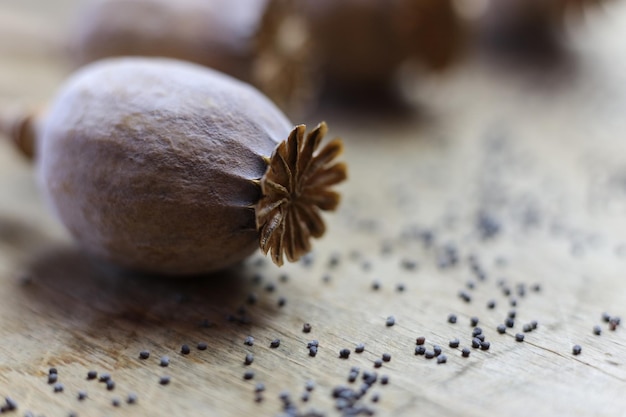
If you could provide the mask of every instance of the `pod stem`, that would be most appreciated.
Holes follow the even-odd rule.
[[[260,181],[263,196],[256,205],[256,222],[261,250],[266,254],[271,251],[271,258],[276,265],[282,266],[284,255],[292,263],[311,250],[311,237],[320,238],[325,232],[326,228],[320,211],[334,211],[339,204],[340,196],[337,192],[330,190],[330,187],[347,179],[347,168],[345,163],[333,161],[343,152],[343,143],[337,137],[318,150],[322,139],[327,130],[327,123],[323,122],[305,136],[306,125],[298,125],[291,132],[288,138],[278,145],[271,156],[267,170]]]
[[[35,125],[37,116],[35,112],[17,111],[12,111],[0,112],[0,135],[5,136],[28,160],[34,159],[36,135],[36,127]]]

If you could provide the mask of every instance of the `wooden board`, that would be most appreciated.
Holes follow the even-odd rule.
[[[39,198],[32,167],[4,142],[0,148],[0,396],[10,396],[20,405],[16,415],[68,416],[72,411],[82,416],[215,415],[278,415],[284,409],[280,394],[286,390],[300,414],[314,409],[329,416],[341,415],[331,394],[336,386],[362,387],[361,377],[352,385],[347,378],[352,367],[378,374],[378,380],[358,403],[383,416],[499,415],[518,416],[619,416],[626,410],[626,334],[621,326],[611,332],[601,313],[626,316],[626,153],[624,149],[626,98],[624,35],[626,4],[614,4],[609,13],[590,16],[586,25],[571,35],[571,58],[544,69],[485,60],[477,54],[444,78],[424,78],[413,94],[421,110],[404,114],[324,108],[307,122],[327,119],[332,134],[345,138],[350,181],[341,187],[345,197],[339,213],[328,217],[329,231],[306,261],[279,269],[259,255],[232,271],[205,279],[171,280],[132,275],[109,268],[79,252]],[[60,52],[74,2],[5,0],[0,8],[0,21],[22,22],[0,28],[0,104],[39,103],[50,96],[69,70]],[[491,344],[489,350],[472,349],[469,359],[447,344],[458,337],[462,348],[471,346],[473,315]],[[417,336],[426,337],[426,349],[441,345],[447,364],[413,354]],[[110,392],[103,383],[85,379],[89,370],[110,374],[117,385]],[[57,394],[48,382],[48,369],[56,366],[64,391]],[[517,312],[514,327],[502,335],[495,330],[513,309]],[[518,343],[514,335],[534,319],[539,325]],[[308,380],[317,384],[306,403],[301,398]],[[318,356],[309,356],[307,341],[319,340]],[[375,370],[374,361],[389,352],[391,360]],[[262,401],[256,401],[255,385],[265,383]],[[137,404],[126,404],[128,393],[137,393]],[[342,347],[353,351],[348,359],[338,357]],[[164,354],[171,359],[168,368],[158,364]],[[244,366],[245,354],[254,354],[254,363]],[[76,399],[80,389],[89,393],[84,402]],[[192,347],[189,355],[179,353],[183,343]],[[358,342],[366,345],[363,354],[353,352]],[[575,343],[583,347],[580,356],[571,354]],[[150,350],[150,359],[138,359],[141,350]],[[312,324],[311,333],[302,333],[303,322]],[[254,346],[243,345],[247,336],[254,336]],[[252,380],[243,379],[246,370],[255,371]],[[172,377],[168,386],[158,383],[166,375]],[[457,315],[457,324],[448,323],[449,313]],[[278,337],[281,346],[271,349],[270,342]],[[600,325],[603,334],[593,335],[593,326]],[[386,326],[388,316],[394,316],[396,325]],[[198,342],[207,342],[207,350],[197,350]],[[458,293],[464,292],[472,299],[465,303]]]

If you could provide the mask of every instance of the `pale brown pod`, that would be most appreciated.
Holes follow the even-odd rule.
[[[197,274],[224,268],[249,256],[259,246],[281,265],[284,253],[290,261],[296,260],[310,249],[309,238],[321,236],[319,210],[335,210],[340,196],[327,188],[345,179],[345,164],[332,162],[341,150],[341,141],[335,140],[319,151],[320,140],[327,127],[323,123],[309,135],[313,140],[306,141],[303,125],[294,128],[281,111],[253,87],[210,69],[182,61],[157,58],[117,58],[94,63],[80,70],[69,79],[50,106],[37,139],[36,162],[41,187],[56,214],[76,239],[88,252],[127,267],[166,274]],[[299,159],[297,166],[290,165],[293,158]]]

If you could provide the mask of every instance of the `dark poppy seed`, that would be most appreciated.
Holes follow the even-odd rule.
[[[255,401],[256,403],[260,403],[263,402],[264,398],[261,394],[256,394],[255,397]]]
[[[48,375],[48,384],[53,384],[57,382],[58,378],[58,374],[54,373]]]
[[[116,385],[114,381],[110,379],[106,381],[106,389],[110,391],[114,390]]]
[[[126,403],[127,402],[129,404],[133,404],[137,403],[138,399],[138,398],[137,394],[133,393],[129,393],[127,397]]]
[[[462,356],[465,357],[469,357],[471,352],[470,349],[466,348],[463,348],[462,351]]]
[[[478,317],[474,317],[476,316],[470,318],[470,324],[472,327],[476,327],[478,325],[479,321]]]
[[[580,345],[574,345],[572,349],[572,353],[575,355],[579,355],[582,351],[582,349]]]
[[[529,324],[524,324],[522,328],[523,332],[528,333],[526,332],[531,332],[532,330],[532,326]]]
[[[117,398],[113,398],[111,402],[111,404],[115,407],[119,407],[120,405],[120,400]]]
[[[459,293],[459,297],[464,301],[467,303],[471,302],[471,296],[465,291],[460,291]]]
[[[150,352],[146,350],[144,350],[139,353],[139,358],[144,360],[149,358],[150,356]]]
[[[168,376],[161,376],[159,379],[159,384],[162,385],[167,385],[171,382],[171,378]]]
[[[110,380],[111,379],[111,375],[108,373],[102,373],[99,378],[99,382],[106,382]]]
[[[460,342],[458,338],[456,338],[449,341],[449,347],[454,348],[458,348],[460,344]]]
[[[508,313],[508,317],[512,319],[515,319],[516,317],[516,310],[510,310]]]
[[[345,359],[349,358],[351,352],[349,349],[345,348],[344,348],[339,351],[339,357]]]
[[[372,402],[377,403],[380,399],[380,395],[377,393],[373,394],[372,393],[371,400]]]
[[[93,380],[97,378],[97,371],[93,370],[89,370],[87,374],[87,380]]]
[[[279,277],[279,281],[283,283],[287,283],[289,280],[289,276],[286,274],[281,274]]]
[[[485,340],[485,335],[483,334],[479,334],[474,337],[482,342]]]
[[[496,305],[496,304],[495,300],[489,300],[487,303],[487,308],[490,309],[494,309]]]
[[[55,382],[53,389],[55,393],[59,393],[64,391],[64,385],[62,383],[58,382],[56,384]]]
[[[310,333],[312,329],[312,327],[310,323],[304,323],[302,329],[303,333]]]
[[[265,391],[265,385],[261,382],[260,382],[255,385],[255,392],[258,393]]]
[[[504,324],[500,324],[497,326],[497,330],[499,334],[503,334],[506,333],[506,326]]]
[[[248,371],[245,371],[243,377],[245,380],[249,380],[254,378],[254,371],[250,370],[246,370]]]
[[[610,321],[611,317],[607,312],[603,312],[605,313],[602,313],[602,319],[603,321],[608,323]]]
[[[47,373],[52,374],[58,374],[58,372],[57,368],[53,367],[51,367],[50,369],[49,367],[49,372]]]
[[[482,328],[478,327],[475,327],[472,331],[472,336],[475,337],[483,333]]]
[[[87,398],[88,396],[87,392],[83,390],[79,390],[77,394],[77,398],[80,402],[81,401]]]
[[[281,296],[278,300],[277,303],[279,307],[283,307],[285,306],[287,301],[285,297]]]
[[[362,343],[358,343],[355,347],[355,353],[362,353],[364,351],[365,347],[366,346]]]
[[[481,340],[476,338],[473,338],[471,343],[473,348],[479,348],[481,343]]]
[[[400,283],[398,285],[397,283],[396,290],[399,292],[404,292],[405,290],[406,289],[404,284]]]
[[[351,371],[348,376],[348,382],[355,382],[358,376],[358,372],[355,372]]]
[[[387,375],[382,375],[380,379],[380,383],[383,385],[387,385],[389,382],[389,376]]]
[[[391,354],[387,353],[383,353],[382,356],[382,360],[385,362],[389,362],[391,359]]]
[[[309,356],[314,357],[317,355],[318,349],[316,346],[311,346],[309,349]]]
[[[475,283],[473,281],[469,281],[466,283],[466,287],[471,290],[473,290],[475,287]]]
[[[170,362],[170,360],[168,356],[162,356],[160,360],[160,365],[161,367],[165,367],[169,366]]]
[[[538,284],[534,284],[531,288],[534,292],[540,292],[541,290],[541,285],[537,283]]]
[[[409,259],[403,259],[401,263],[402,267],[407,270],[415,270],[417,267],[417,262],[413,260]]]
[[[190,349],[188,345],[184,344],[181,347],[181,354],[186,355],[190,353]]]
[[[509,328],[513,328],[514,326],[514,319],[510,318],[507,318],[504,324]]]
[[[441,355],[437,357],[437,363],[439,364],[443,364],[447,362],[447,358],[446,355]]]
[[[382,365],[382,360],[380,359],[376,359],[374,362],[374,367],[376,368],[380,368]]]
[[[593,327],[593,333],[596,335],[601,335],[602,331],[601,327],[597,325]]]
[[[329,283],[332,279],[330,275],[329,274],[325,274],[322,278],[322,281],[325,283]]]
[[[280,338],[279,340],[278,338],[271,341],[270,346],[272,348],[276,348],[280,346]]]
[[[302,402],[308,402],[310,397],[310,394],[306,391],[302,393],[301,397],[300,397]]]
[[[425,351],[424,355],[426,359],[431,359],[435,357],[435,353],[433,351],[427,350],[429,351]]]
[[[257,304],[258,298],[257,294],[253,293],[250,293],[247,298],[247,303],[251,305]]]
[[[518,342],[523,342],[525,337],[524,334],[520,333],[517,333],[515,336],[515,340]]]
[[[425,347],[421,345],[417,345],[415,349],[415,355],[424,355],[426,351]]]
[[[510,288],[506,287],[503,287],[502,291],[504,296],[508,296],[507,297],[511,295],[511,291]]]
[[[249,365],[253,363],[254,359],[254,357],[251,353],[247,353],[245,357],[244,362],[245,365]]]
[[[317,340],[312,340],[308,342],[307,343],[307,348],[314,347],[318,347],[319,345],[319,341]]]
[[[538,325],[538,321],[534,320],[533,319],[530,323],[530,325],[533,330],[537,329]]]
[[[614,316],[613,318],[612,316],[609,322],[609,328],[611,331],[615,331],[619,325],[620,325],[621,321],[620,317]]]
[[[424,344],[426,339],[424,338],[426,337],[421,336],[416,338],[416,345],[422,345]]]
[[[386,326],[389,327],[394,326],[396,321],[394,316],[389,316],[386,320]]]
[[[316,385],[314,380],[307,380],[305,384],[305,390],[310,392],[314,390]]]
[[[376,280],[374,280],[371,285],[372,290],[376,291],[380,289],[381,288],[381,284],[380,281]]]
[[[265,286],[265,290],[268,292],[274,292],[276,287],[274,283],[269,283]]]
[[[442,352],[442,348],[440,346],[436,345],[433,346],[433,351],[435,356],[439,356]]]
[[[490,346],[490,342],[488,341],[482,341],[480,346],[481,350],[489,350]]]
[[[378,376],[376,372],[366,371],[364,371],[362,376],[362,380],[369,386],[373,385],[377,380]]]
[[[197,349],[201,351],[203,351],[207,349],[208,347],[207,343],[205,342],[199,342],[197,345]]]
[[[510,301],[510,306],[515,307],[517,306],[517,300],[513,298]]]
[[[244,345],[251,346],[255,345],[254,344],[254,338],[251,336],[247,336],[244,340]]]
[[[453,314],[450,314],[448,317],[448,322],[452,324],[455,324],[457,321],[457,316]]]
[[[7,411],[12,411],[17,409],[18,407],[18,405],[16,401],[10,397],[5,397],[5,406],[2,408]]]

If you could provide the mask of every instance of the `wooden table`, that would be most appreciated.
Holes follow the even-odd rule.
[[[546,69],[472,57],[445,78],[424,78],[412,96],[422,105],[409,114],[351,112],[323,107],[315,118],[326,118],[333,134],[344,137],[350,174],[340,212],[328,218],[329,231],[306,261],[279,269],[258,255],[234,270],[203,280],[169,280],[127,274],[103,266],[79,251],[40,200],[31,166],[4,142],[0,146],[0,396],[10,396],[20,405],[15,414],[101,416],[206,415],[217,416],[278,415],[284,407],[279,395],[288,391],[293,405],[303,414],[311,410],[339,416],[332,390],[341,384],[359,391],[362,373],[376,371],[379,379],[358,402],[382,416],[556,416],[626,416],[626,333],[620,325],[612,332],[601,315],[626,316],[626,152],[623,145],[626,128],[626,51],[623,47],[626,3],[612,5],[609,13],[591,15],[585,27],[570,35],[571,57]],[[0,11],[0,104],[37,103],[49,98],[69,70],[61,52],[75,1],[3,0]],[[441,345],[446,364],[414,354],[418,335],[426,337],[426,350]],[[488,350],[472,349],[472,316],[476,316],[490,346]],[[109,391],[104,383],[85,379],[89,370],[110,374],[116,385]],[[49,367],[56,367],[64,390],[56,394],[48,379]],[[515,309],[514,327],[500,335],[495,328]],[[318,356],[310,357],[306,342],[319,340]],[[307,402],[301,400],[307,381],[316,382]],[[357,382],[347,382],[352,366],[361,369]],[[377,370],[373,364],[386,352],[392,357]],[[538,328],[523,333],[523,326],[535,320]],[[353,351],[346,360],[338,356],[342,347]],[[130,392],[137,394],[137,404],[125,403]],[[158,365],[163,355],[171,359],[168,368]],[[243,364],[247,352],[255,355],[253,364]],[[192,347],[188,356],[179,353],[184,343]],[[452,338],[460,339],[459,349],[447,346]],[[265,383],[264,392],[255,395],[256,383]],[[461,347],[471,347],[468,359],[461,356]],[[303,322],[313,325],[310,334],[302,332]],[[253,347],[243,344],[247,335],[255,338]],[[363,353],[353,352],[358,342],[366,345]],[[78,391],[85,390],[89,398],[79,402]],[[150,350],[149,359],[138,358],[141,350]],[[243,378],[247,369],[255,372],[251,381]],[[162,375],[172,378],[168,385],[159,384]],[[579,356],[571,352],[577,343],[583,348]],[[278,337],[281,346],[271,349],[270,342]],[[525,334],[524,342],[515,341],[515,333]],[[457,315],[456,325],[449,322],[449,314]],[[602,335],[592,333],[597,324]]]

